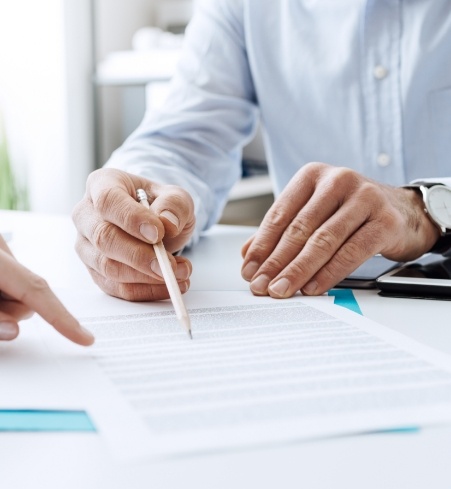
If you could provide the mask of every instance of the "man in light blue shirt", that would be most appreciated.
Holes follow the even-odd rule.
[[[218,220],[233,184],[241,177],[241,147],[250,140],[260,119],[265,129],[265,149],[277,199],[254,237],[243,247],[243,274],[255,294],[284,298],[300,290],[306,294],[322,294],[376,252],[396,261],[416,258],[433,247],[441,233],[424,212],[423,198],[417,191],[400,187],[412,180],[428,177],[444,182],[451,173],[451,14],[448,0],[343,0],[201,0],[188,30],[182,57],[167,102],[160,111],[148,113],[139,128],[112,157],[105,168],[93,173],[88,181],[86,198],[74,210],[74,219],[79,231],[77,250],[98,285],[109,294],[133,300],[148,300],[168,297],[155,259],[149,264],[149,243],[163,239],[169,251],[176,251]],[[171,256],[182,291],[188,289],[191,266],[185,258]],[[151,198],[153,213],[150,217],[134,200],[135,187],[145,188]]]

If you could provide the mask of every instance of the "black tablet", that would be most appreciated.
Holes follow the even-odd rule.
[[[396,268],[381,276],[376,280],[377,286],[384,295],[391,295],[416,297],[425,298],[451,298],[451,258],[446,258],[442,256],[434,254],[428,254],[418,260],[406,264],[400,267]]]

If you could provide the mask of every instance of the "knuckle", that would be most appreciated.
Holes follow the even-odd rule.
[[[305,267],[303,267],[302,263],[298,261],[293,261],[289,266],[284,274],[293,284],[302,282],[310,276],[308,272]]]
[[[156,300],[154,296],[153,290],[152,286],[145,286],[142,284],[124,283],[120,283],[116,285],[117,296],[116,296],[128,301],[133,302],[151,301]]]
[[[319,229],[311,236],[310,241],[312,245],[316,248],[320,249],[324,253],[330,255],[334,253],[336,248],[337,238],[334,234],[331,229]]]
[[[95,269],[90,268],[89,271],[94,281],[98,287],[108,295],[130,301],[133,301],[135,296],[133,290],[134,289],[133,284],[114,282],[116,281],[111,280],[95,270]]]
[[[92,241],[94,246],[99,249],[108,249],[110,246],[113,239],[113,226],[109,223],[104,221],[100,221],[94,228],[92,236]]]
[[[263,242],[259,241],[255,242],[254,242],[246,254],[246,257],[247,261],[251,261],[262,262],[266,257],[268,253],[266,248]]]
[[[175,197],[178,197],[182,199],[186,199],[189,195],[189,194],[186,190],[181,187],[177,185],[167,185],[166,187],[169,192]]]
[[[267,228],[269,232],[278,230],[286,225],[287,221],[287,211],[283,205],[282,206],[280,202],[276,202],[271,208],[264,223]]]
[[[192,198],[190,194],[186,190],[179,186],[175,185],[167,185],[165,190],[167,191],[170,196],[170,200],[172,205],[176,208],[185,208],[188,206],[190,208],[194,206]]]
[[[383,202],[385,201],[382,189],[377,185],[373,183],[368,181],[364,181],[364,182],[360,184],[358,189],[356,190],[356,194],[362,201],[366,201],[371,203],[373,208],[375,203]]]
[[[140,246],[132,246],[127,250],[127,254],[128,258],[127,262],[131,264],[132,267],[137,269],[142,268],[144,268],[144,262],[147,261],[150,263],[150,258],[146,259],[145,258],[146,255],[143,252]]]
[[[117,284],[116,285],[117,294],[113,294],[125,300],[130,301],[132,302],[137,300],[135,290],[137,289],[132,284],[127,284],[121,283]]]
[[[88,271],[90,274],[94,282],[101,290],[110,295],[113,295],[110,291],[109,285],[103,276],[102,276],[95,270],[89,266],[87,266]]]
[[[184,209],[186,206],[187,201],[186,197],[182,195],[179,193],[175,193],[171,195],[171,206],[175,209],[179,210],[180,209]]]
[[[348,168],[344,167],[339,167],[332,170],[330,179],[329,184],[332,189],[351,188],[357,188],[361,180],[360,175],[356,172]]]
[[[109,280],[116,282],[118,280],[120,275],[118,267],[116,262],[101,254],[99,254],[97,258],[97,269],[100,274]]]
[[[196,224],[196,220],[194,219],[190,220],[185,226],[183,230],[184,234],[188,236],[191,236],[195,228]]]
[[[40,292],[45,291],[49,289],[49,285],[45,279],[33,273],[30,277],[28,285],[29,285],[30,290],[34,291],[35,292]]]
[[[366,251],[364,243],[358,242],[348,241],[341,249],[337,256],[342,265],[346,267],[353,265],[360,261],[360,258]]]
[[[105,168],[101,168],[93,171],[89,174],[86,183],[86,190],[88,194],[92,188],[95,184],[97,180],[101,180],[105,174],[109,173],[113,170],[111,169]]]
[[[113,207],[114,203],[114,199],[115,189],[113,188],[104,188],[99,191],[95,201],[95,207],[100,213],[104,213],[108,212]]]
[[[118,201],[118,205],[110,205],[110,216],[115,223],[121,223],[120,225],[123,229],[132,230],[138,228],[144,222],[148,222],[152,220],[152,216],[147,209],[142,206],[136,207],[136,202],[127,200]]]
[[[84,199],[77,203],[73,209],[71,216],[73,221],[76,226],[79,221],[80,221],[82,213],[83,207],[84,207],[85,199]]]
[[[270,276],[275,275],[285,268],[287,264],[282,258],[282,256],[275,255],[267,259],[260,269],[259,273],[263,274],[270,275]]]
[[[328,165],[327,165],[323,163],[314,161],[315,162],[310,162],[303,166],[303,167],[300,171],[305,174],[311,174],[313,178],[314,177],[318,176]]]
[[[27,302],[27,298],[38,295],[45,293],[50,290],[47,281],[41,277],[33,273],[31,273],[28,277],[26,286],[19,300],[21,302]]]
[[[286,236],[290,241],[294,241],[296,243],[300,242],[305,243],[309,239],[312,234],[311,230],[306,224],[304,220],[298,217],[296,217],[288,227],[286,231]]]
[[[359,243],[349,242],[340,249],[340,250],[330,262],[324,266],[323,271],[324,275],[326,276],[328,281],[336,281],[342,278],[343,275],[356,268],[363,260],[362,259],[366,252]]]
[[[333,171],[333,175],[335,180],[338,181],[346,182],[353,181],[357,180],[359,177],[357,173],[353,170],[349,168],[345,167],[336,167]]]

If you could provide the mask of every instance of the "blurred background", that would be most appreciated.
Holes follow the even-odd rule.
[[[36,212],[68,214],[83,194],[87,175],[103,164],[111,154],[138,125],[146,111],[163,104],[168,83],[176,67],[185,28],[195,8],[194,0],[0,0],[0,208],[32,210]],[[245,150],[243,158],[243,179],[233,190],[222,219],[223,223],[242,224],[258,224],[273,199],[259,130],[255,139]]]

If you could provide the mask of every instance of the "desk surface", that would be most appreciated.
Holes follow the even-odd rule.
[[[451,472],[448,455],[451,450],[451,426],[403,434],[381,434],[347,437],[271,448],[131,465],[120,465],[111,459],[100,437],[95,434],[0,434],[0,458],[1,486],[8,489],[23,489],[31,487],[100,489],[178,488],[319,488],[449,488]],[[44,216],[0,211],[0,231],[13,231],[10,245],[18,259],[48,280],[52,287],[97,289],[73,250],[75,232],[69,218]],[[364,315],[430,346],[451,354],[451,326],[447,319],[451,306],[450,302],[381,298],[373,291],[356,291],[355,294]],[[216,227],[188,254],[193,263],[192,290],[233,290],[248,289],[240,274],[240,246],[254,229],[244,227]],[[13,352],[20,346],[18,342],[9,346]]]

